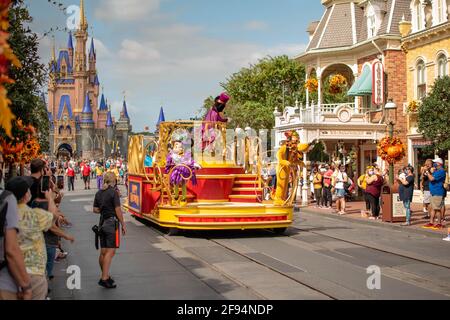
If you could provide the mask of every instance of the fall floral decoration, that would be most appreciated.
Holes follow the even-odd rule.
[[[24,126],[21,120],[19,119],[16,125],[19,131],[25,132],[26,139],[22,142],[17,140],[13,140],[12,142],[7,142],[4,140],[1,141],[0,145],[3,150],[3,154],[4,160],[8,163],[14,163],[25,164],[30,162],[34,159],[38,158],[40,154],[40,145],[38,139],[36,135],[36,130],[32,125]]]
[[[407,113],[414,113],[418,112],[418,110],[420,106],[420,102],[416,100],[412,100],[414,101],[410,101],[406,109]]]
[[[378,154],[382,159],[390,164],[393,164],[402,160],[406,155],[406,148],[399,138],[395,138],[385,137],[379,143],[377,147]]]
[[[8,137],[12,138],[12,123],[15,117],[10,108],[11,101],[7,97],[7,91],[4,86],[5,83],[13,83],[15,80],[10,79],[8,75],[11,64],[17,67],[21,67],[21,63],[15,55],[8,43],[9,33],[8,34],[9,22],[8,16],[11,0],[0,0],[0,116],[0,128],[4,129]]]
[[[347,80],[344,76],[340,74],[338,74],[331,76],[329,82],[330,84],[330,93],[334,94],[338,94],[343,92],[343,90],[348,84]]]
[[[318,88],[318,80],[315,78],[311,78],[307,80],[305,84],[305,89],[307,89],[310,93],[317,92]]]

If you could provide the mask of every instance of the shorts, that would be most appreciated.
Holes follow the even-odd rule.
[[[119,223],[115,217],[105,220],[101,226],[100,243],[100,247],[104,249],[118,249],[120,246],[120,240]]]
[[[432,199],[431,192],[429,191],[423,191],[423,203],[426,204],[430,204],[431,202],[431,197]]]
[[[90,176],[83,176],[83,179],[84,183],[90,182]]]
[[[336,189],[336,194],[338,199],[345,198],[346,193],[345,189]]]
[[[444,198],[443,196],[432,196],[431,201],[431,205],[433,210],[441,210],[443,207],[445,203]]]

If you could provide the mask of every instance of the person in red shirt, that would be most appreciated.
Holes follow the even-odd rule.
[[[323,195],[323,207],[329,209],[333,208],[332,207],[332,189],[333,187],[332,182],[332,178],[334,171],[334,165],[326,165],[325,168],[325,172],[323,175],[323,191],[322,189]]]
[[[69,165],[66,171],[66,174],[68,178],[68,190],[70,191],[74,191],[74,185],[75,175],[75,171],[71,165]]]
[[[91,169],[89,164],[86,160],[86,162],[83,162],[81,168],[82,175],[85,186],[85,190],[90,190],[90,181]]]

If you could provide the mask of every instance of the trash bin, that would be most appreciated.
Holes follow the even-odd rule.
[[[381,202],[382,200],[382,222],[390,222],[392,223],[397,222],[406,222],[406,212],[402,201],[400,201],[399,193],[393,193],[391,186],[384,186],[382,189]]]

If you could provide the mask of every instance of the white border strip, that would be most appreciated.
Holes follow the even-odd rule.
[[[353,44],[356,44],[357,42],[356,25],[355,7],[355,3],[353,2],[350,3],[351,7],[351,12],[352,24],[353,42]]]
[[[391,29],[393,18],[396,2],[396,0],[392,0],[390,15],[388,24],[386,32],[389,34],[391,31]]]

